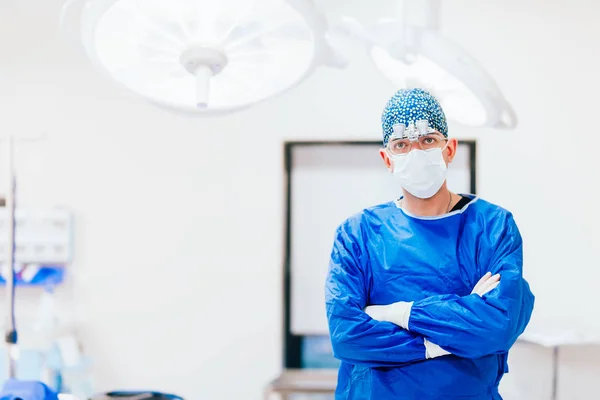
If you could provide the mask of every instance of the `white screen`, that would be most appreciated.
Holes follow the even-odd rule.
[[[380,144],[320,144],[316,145],[295,145],[292,149],[292,157],[290,181],[291,189],[291,227],[290,265],[291,281],[291,331],[297,335],[322,335],[328,333],[324,303],[324,284],[335,230],[345,219],[367,207],[390,201],[401,196],[401,190],[385,167],[378,153]],[[469,146],[460,146],[448,173],[448,183],[451,190],[461,193],[470,193],[471,172]]]

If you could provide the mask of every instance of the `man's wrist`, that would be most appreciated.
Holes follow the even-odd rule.
[[[409,323],[413,302],[397,302],[390,305],[387,311],[388,315],[386,317],[387,320],[403,328],[404,329],[408,330]]]

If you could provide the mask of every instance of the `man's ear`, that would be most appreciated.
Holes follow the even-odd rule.
[[[388,154],[385,149],[383,149],[383,148],[379,150],[379,153],[384,162],[385,165],[388,170],[392,170],[392,162]]]
[[[447,162],[450,163],[452,162],[456,154],[457,149],[458,145],[458,140],[455,138],[449,138],[448,141],[446,148],[447,156]]]

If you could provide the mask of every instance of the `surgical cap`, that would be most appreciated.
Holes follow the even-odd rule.
[[[430,127],[438,131],[446,137],[448,136],[448,131],[446,119],[444,112],[439,103],[433,95],[425,90],[417,88],[411,89],[402,89],[396,92],[392,98],[387,102],[382,115],[383,145],[386,146],[391,134],[393,133],[393,126],[401,123],[408,127],[410,123],[415,123],[420,120],[427,120]]]

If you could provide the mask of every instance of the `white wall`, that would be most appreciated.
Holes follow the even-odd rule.
[[[277,99],[228,117],[194,118],[173,114],[148,104],[101,77],[59,32],[57,20],[61,0],[2,2],[0,18],[0,133],[47,134],[49,140],[19,148],[20,198],[22,205],[70,205],[77,217],[76,264],[64,298],[73,293],[85,348],[96,360],[98,389],[146,387],[175,391],[191,399],[259,399],[263,384],[278,373],[281,363],[281,281],[283,230],[283,139],[378,138],[380,110],[393,90],[358,51],[349,70],[343,72],[322,70],[298,88]],[[491,72],[520,115],[517,131],[463,130],[451,125],[451,131],[479,138],[479,194],[514,211],[526,241],[526,273],[539,299],[533,325],[585,326],[600,330],[597,295],[600,210],[595,195],[598,179],[597,100],[600,59],[597,54],[599,3],[594,1],[501,0],[487,1],[445,0],[442,30],[472,53]],[[569,352],[563,364],[566,378],[561,389],[563,399],[585,398],[600,371],[598,347]],[[373,4],[356,0],[343,2],[321,2],[331,14],[339,7],[368,19],[379,13]],[[390,10],[390,1],[381,1],[381,15]]]

